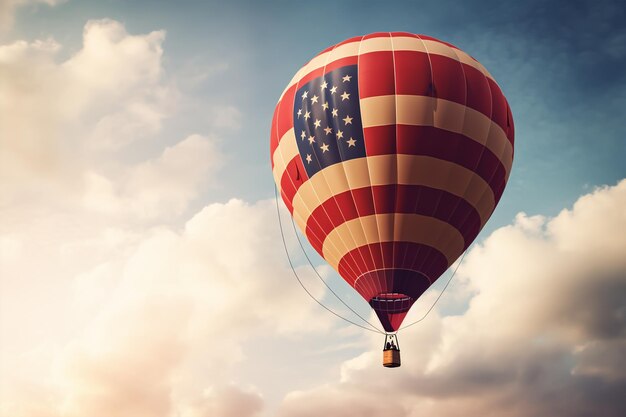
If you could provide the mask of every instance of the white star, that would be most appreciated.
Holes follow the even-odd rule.
[[[302,95],[302,96],[303,101],[306,97],[307,99],[308,93],[308,91],[305,91]]]
[[[354,140],[351,136],[350,139],[346,141],[348,143],[348,147],[356,146],[355,145],[356,140]]]
[[[338,109],[334,108],[332,110],[332,116],[338,117]]]
[[[300,117],[302,113],[302,109],[299,109],[297,113],[298,119]]]
[[[317,128],[321,127],[321,121],[318,119],[316,119],[314,123],[314,126]]]
[[[327,88],[328,83],[325,80],[321,85],[321,89],[323,90]]]
[[[306,160],[309,165],[312,161],[312,159],[311,154],[307,154],[306,159]]]
[[[348,93],[344,91],[345,92],[341,95],[342,101],[343,101],[347,99],[349,99],[350,94],[348,94]]]
[[[315,143],[315,137],[313,136],[309,136],[308,140],[310,144],[311,146],[314,141]]]
[[[340,130],[338,130],[336,134],[337,138],[338,139],[343,138],[343,132]]]
[[[314,95],[311,99],[311,102],[312,104],[317,103],[318,99],[318,96]]]
[[[304,116],[305,120],[309,120],[307,119],[311,117],[310,114],[310,113],[311,112],[307,111]]]
[[[336,93],[337,88],[338,87],[334,86],[330,89],[330,91],[332,94]]]
[[[351,76],[349,75],[347,75],[342,78],[343,82],[349,81],[348,82],[351,80]]]
[[[326,134],[327,135],[331,133],[332,133],[332,128],[328,127],[324,129],[324,130]]]
[[[319,147],[322,149],[323,153],[324,153],[329,150],[329,145],[324,143]]]
[[[304,140],[304,139],[306,136],[306,135],[305,131],[302,131],[301,134],[301,139]]]
[[[347,117],[341,120],[343,120],[345,124],[345,125],[350,124],[352,124],[352,120],[353,118],[348,115],[347,116]]]
[[[322,108],[326,110],[329,108],[328,102],[326,102],[322,104]]]

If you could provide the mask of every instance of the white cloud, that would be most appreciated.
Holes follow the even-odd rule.
[[[85,24],[83,48],[62,63],[56,58],[61,47],[55,40],[19,41],[0,47],[3,75],[0,79],[0,196],[0,340],[0,414],[15,416],[116,416],[185,415],[196,417],[209,410],[254,416],[264,403],[252,388],[241,389],[223,382],[228,370],[245,356],[239,345],[261,320],[274,331],[295,329],[297,320],[310,317],[311,307],[289,297],[293,288],[283,292],[286,297],[268,304],[273,285],[288,276],[279,248],[266,242],[276,235],[274,207],[267,202],[251,205],[237,200],[209,206],[188,221],[190,206],[204,188],[213,185],[222,160],[216,138],[194,134],[139,149],[138,138],[153,138],[178,95],[170,85],[162,69],[164,31],[157,31],[144,35],[130,35],[118,21],[102,20]],[[280,308],[296,312],[292,315],[276,315]],[[221,343],[233,346],[225,356]],[[215,397],[223,391],[225,399]]]
[[[238,130],[241,126],[241,112],[235,107],[231,105],[226,106],[217,106],[213,108],[212,114],[214,115],[213,124],[218,128],[230,130]]]
[[[180,415],[182,417],[204,417],[209,416],[232,417],[251,417],[258,416],[264,406],[262,396],[253,390],[245,390],[233,384],[209,387],[196,402],[183,410]]]
[[[47,322],[53,332],[62,331],[71,336],[51,355],[49,347],[35,354],[38,373],[26,362],[15,368],[6,363],[3,370],[2,411],[7,415],[26,417],[38,415],[36,410],[47,410],[51,415],[107,417],[130,416],[203,416],[214,412],[226,416],[255,416],[261,411],[264,402],[256,390],[225,384],[231,378],[233,367],[247,358],[241,344],[262,334],[313,334],[328,327],[332,321],[328,316],[317,317],[319,310],[294,283],[280,247],[274,202],[270,200],[251,204],[232,199],[229,203],[208,205],[186,223],[182,231],[158,226],[140,237],[108,233],[108,244],[117,246],[117,252],[109,252],[105,261],[85,268],[69,283],[57,282],[56,287],[64,292],[62,311],[47,310]],[[5,307],[16,330],[27,321],[10,305]],[[42,308],[32,303],[33,296],[20,300],[32,315]],[[45,333],[27,343],[32,347],[47,343],[51,336]],[[73,324],[71,332],[59,326],[58,321],[77,316],[82,318],[69,320]],[[86,248],[72,247],[75,257]],[[25,253],[18,261],[22,264],[27,257]],[[304,279],[313,278],[302,271]],[[15,275],[3,279],[17,279]]]
[[[145,35],[129,35],[121,23],[106,19],[86,22],[83,34],[83,47],[64,62],[57,62],[57,53],[63,47],[52,39],[16,42],[0,47],[0,62],[4,71],[0,81],[0,169],[0,200],[5,218],[36,216],[39,220],[46,212],[54,218],[63,213],[74,222],[89,221],[104,224],[106,220],[143,222],[180,216],[205,187],[213,183],[211,178],[221,165],[221,155],[216,146],[216,139],[193,134],[163,150],[161,154],[146,160],[144,155],[156,152],[136,145],[141,138],[152,138],[160,130],[163,119],[173,110],[179,93],[171,85],[162,68],[164,31],[155,31]],[[11,225],[6,224],[0,232],[11,232]],[[135,144],[134,150],[128,151],[129,144]],[[234,107],[228,114],[237,115]]]
[[[382,369],[378,339],[372,340],[372,351],[344,364],[340,381],[307,391],[289,394],[282,405],[281,416],[341,415],[370,416],[384,414],[406,416],[433,414],[441,416],[468,415],[525,416],[531,415],[580,416],[594,415],[621,416],[626,411],[622,397],[626,384],[626,370],[623,359],[626,347],[626,234],[619,232],[626,229],[626,179],[613,187],[604,187],[580,198],[571,210],[565,210],[553,219],[519,214],[514,224],[497,230],[468,255],[458,274],[464,282],[469,305],[462,314],[442,317],[435,310],[425,322],[400,335],[404,365],[396,370]]]
[[[0,47],[0,59],[3,75],[0,79],[0,140],[3,151],[0,155],[0,176],[4,179],[2,183],[2,198],[6,200],[30,187],[36,187],[44,183],[49,187],[72,188],[86,166],[104,165],[109,156],[102,151],[115,151],[142,138],[147,138],[160,130],[162,121],[172,109],[178,93],[170,86],[162,71],[162,45],[165,34],[162,30],[143,35],[130,35],[119,22],[108,20],[89,21],[84,28],[82,49],[65,61],[57,63],[56,55],[62,46],[52,39],[29,42],[19,41]]]
[[[85,172],[83,203],[90,210],[103,213],[131,216],[144,221],[166,216],[175,217],[181,214],[198,195],[202,189],[210,184],[215,174],[222,165],[222,157],[215,145],[215,140],[198,135],[191,135],[182,141],[165,149],[159,157],[127,168],[122,168],[108,177],[91,170]]]

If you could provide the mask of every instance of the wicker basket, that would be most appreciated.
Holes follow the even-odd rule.
[[[399,367],[401,364],[400,355],[400,351],[395,349],[384,349],[383,352],[383,367]]]

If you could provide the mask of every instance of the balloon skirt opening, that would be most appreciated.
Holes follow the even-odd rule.
[[[394,332],[398,330],[401,324],[415,300],[415,299],[404,294],[392,293],[384,293],[378,295],[370,300],[370,306],[373,308],[377,315],[386,332]]]

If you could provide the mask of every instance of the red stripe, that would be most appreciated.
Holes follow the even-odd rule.
[[[512,144],[514,139],[513,119],[507,102],[500,89],[494,81],[486,77],[474,67],[444,56],[414,51],[381,51],[364,54],[358,57],[359,67],[359,97],[364,98],[381,95],[402,94],[432,96],[467,106],[489,117],[505,131]],[[357,56],[336,60],[325,68],[326,73],[343,66],[357,64]],[[319,68],[304,76],[298,84],[302,85],[315,78],[323,75],[325,69]],[[284,125],[280,124],[279,135],[284,134]],[[293,103],[293,96],[286,100],[283,96],[283,101]],[[292,118],[292,107],[287,111]],[[432,86],[430,69],[432,63]],[[281,116],[280,121],[288,125]]]
[[[467,93],[467,107],[476,110],[490,118],[491,118],[491,109],[492,105],[491,96],[491,92],[487,78],[481,71],[467,64],[463,64]]]
[[[335,69],[346,66],[351,65],[357,65],[358,61],[357,55],[343,58],[328,63],[325,68],[323,65],[322,67],[315,69],[310,72],[302,77],[297,83],[298,87],[299,88],[313,79],[321,76]]]
[[[317,68],[306,74],[299,80],[297,81],[296,85],[298,90],[307,83],[311,80],[320,77],[324,75],[324,66]],[[296,101],[297,100],[301,101],[303,97],[296,97]]]
[[[369,127],[363,129],[364,135],[364,142],[366,150],[366,155],[370,156],[375,155],[381,155],[394,154],[397,152],[396,141],[396,124],[386,125]]]
[[[367,272],[359,277],[355,284],[355,288],[361,295],[366,294],[365,299],[371,302],[373,297],[380,297],[383,299],[393,299],[394,295],[392,295],[387,298],[386,294],[390,294],[397,293],[399,297],[407,297],[417,298],[430,286],[430,282],[428,278],[418,271],[408,269],[396,268],[386,268]]]
[[[401,95],[412,95],[431,96],[455,102],[473,109],[491,118],[492,92],[488,80],[481,71],[471,66],[447,57],[415,51],[394,51],[395,62],[396,92]],[[505,119],[500,117],[494,120],[506,132],[508,127]],[[431,81],[431,70],[430,63],[432,59],[434,74]]]
[[[512,145],[515,145],[514,144],[514,134],[515,130],[514,127],[514,121],[512,115],[511,110],[507,102],[507,136]],[[514,146],[513,146],[511,151],[514,151]]]
[[[352,56],[335,60],[334,61],[327,64],[325,68],[325,74],[326,74],[338,68],[350,65],[357,65],[358,61],[358,56],[354,55],[356,56]]]
[[[393,50],[367,53],[359,55],[358,77],[359,99],[375,96],[395,94],[395,70]],[[377,213],[393,213],[396,197],[396,186],[393,184],[387,187],[374,189],[367,187],[367,192],[362,192],[354,201],[365,200],[368,204],[363,207],[374,211],[368,211],[366,215]],[[363,130],[363,134],[367,153],[367,147],[374,146],[382,146],[390,153],[395,153],[395,144],[396,130],[395,125],[379,127],[378,132],[381,136],[371,135],[372,131]],[[381,262],[377,263],[377,269],[391,266],[392,259],[388,259],[381,243],[377,248],[371,251],[371,256],[381,255]],[[389,170],[388,180],[392,183],[396,182],[397,167],[395,160],[389,162],[389,166],[382,168]],[[391,35],[380,33],[372,37],[387,37]],[[394,227],[391,223],[383,227]],[[378,140],[379,136],[383,140]]]
[[[397,94],[431,96],[461,104],[480,112],[490,118],[506,132],[511,124],[512,117],[510,114],[508,125],[506,116],[508,105],[499,87],[476,68],[445,56],[415,51],[380,51],[361,55],[359,61],[359,95],[361,99],[374,96]],[[492,101],[495,108],[492,116]]]
[[[427,54],[414,51],[394,51],[396,87],[397,94],[404,95],[413,95],[432,96],[431,76],[431,71],[430,62]]]
[[[399,310],[396,306],[392,307],[393,311],[387,311],[383,310],[382,303],[375,304],[374,302],[369,303],[375,311],[386,332],[394,332],[398,330],[409,310],[415,301],[415,300],[411,298],[404,302],[403,309]],[[392,304],[397,304],[394,300]]]
[[[397,124],[394,135],[390,137],[389,133],[392,129],[388,126],[384,128],[379,126],[363,129],[366,140],[366,151],[368,156],[390,154],[425,155],[448,161],[462,166],[474,172],[485,180],[490,186],[497,200],[503,191],[506,175],[506,171],[502,163],[492,151],[475,141],[463,135],[430,126],[418,126]],[[397,147],[396,152],[389,151],[394,143]],[[397,131],[397,140],[393,140]]]
[[[288,207],[292,207],[293,198],[302,184],[308,180],[308,177],[303,165],[300,155],[298,154],[288,163],[281,179],[280,187],[285,199],[288,203]]]
[[[277,106],[277,133],[279,140],[283,137],[283,135],[293,127],[293,107],[294,97],[296,89],[295,84],[287,90],[280,101]]]
[[[434,217],[447,223],[456,228],[462,235],[467,245],[475,238],[479,231],[481,223],[481,217],[474,207],[465,200],[446,191],[419,185],[404,185],[390,184],[350,190],[336,195],[330,198],[315,208],[308,219],[305,232],[307,237],[316,237],[318,241],[323,241],[332,230],[345,222],[361,217],[375,214],[398,213],[411,213]],[[321,252],[321,245],[315,249]]]
[[[270,134],[270,158],[272,171],[275,165],[273,156],[275,151],[278,146],[279,140],[277,124],[277,117],[279,105],[276,106],[272,119]]]
[[[293,214],[293,208],[292,201],[289,199],[287,197],[283,191],[281,189],[280,194],[282,199],[289,211],[289,212]]]
[[[453,59],[441,55],[429,54],[432,67],[434,95],[435,97],[455,102],[464,105],[466,104],[466,84],[463,69],[461,63]]]
[[[392,51],[380,51],[376,52],[372,52],[359,55],[358,68],[358,79],[359,97],[362,99],[369,97],[384,95],[393,95],[395,92],[395,81],[394,60]]]
[[[397,292],[393,288],[403,288],[404,293],[408,295],[410,283],[400,281],[391,285],[389,281],[380,279],[371,275],[365,276],[363,275],[382,268],[384,259],[388,269],[403,269],[417,271],[427,277],[433,282],[448,268],[447,258],[438,250],[429,246],[412,242],[381,242],[362,246],[347,253],[340,261],[338,267],[339,274],[368,301],[377,294],[385,292]]]
[[[497,84],[492,80],[488,78],[488,82],[490,87],[492,99],[492,114],[491,119],[502,128],[506,133],[508,129],[507,122],[508,108],[508,104],[501,90]],[[513,143],[512,142],[511,138],[508,139]]]

